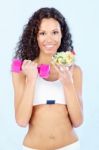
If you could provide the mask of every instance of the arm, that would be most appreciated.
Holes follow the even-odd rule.
[[[14,73],[13,71],[12,76],[12,78],[14,90],[14,94],[15,110],[15,114],[16,122],[21,126],[25,127],[28,123],[30,119],[33,107],[32,104],[33,106],[33,101],[35,89],[36,78],[37,74],[37,70],[34,70],[33,72],[33,68],[32,64],[28,63],[26,65],[26,61],[23,65],[23,71],[19,73]]]
[[[80,126],[82,124],[83,120],[83,111],[82,96],[82,72],[80,68],[81,67],[79,67],[75,65],[75,66],[72,67],[70,71],[71,71],[72,77],[73,82],[69,82],[69,84],[63,86],[64,88],[65,98],[66,96],[67,107],[69,114],[70,119],[73,126],[76,127]]]

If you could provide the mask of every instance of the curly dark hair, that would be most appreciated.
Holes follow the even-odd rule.
[[[26,59],[33,60],[37,57],[39,56],[40,51],[37,40],[37,35],[39,30],[40,24],[43,18],[48,18],[46,19],[53,18],[59,22],[61,29],[62,35],[61,44],[57,51],[58,52],[65,51],[69,50],[70,51],[74,50],[73,49],[71,37],[71,35],[69,31],[69,28],[66,22],[64,17],[63,16],[57,9],[53,8],[50,8],[46,7],[38,10],[31,16],[28,22],[25,26],[23,32],[23,33],[18,43],[17,44],[15,55],[14,57],[22,60]]]

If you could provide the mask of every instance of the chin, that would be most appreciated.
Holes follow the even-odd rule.
[[[54,52],[48,52],[45,54],[52,56],[56,53],[56,51]]]
[[[52,49],[50,50],[46,50],[46,54],[54,55],[57,51],[58,50],[53,49],[55,50]]]

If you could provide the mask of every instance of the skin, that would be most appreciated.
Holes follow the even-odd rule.
[[[54,150],[70,144],[73,143],[79,139],[73,129],[74,127],[78,127],[82,124],[83,120],[82,105],[82,72],[79,66],[75,65],[74,65],[68,70],[66,67],[62,66],[57,66],[53,64],[49,63],[51,62],[51,58],[57,51],[57,50],[61,43],[61,39],[62,35],[59,23],[55,20],[52,18],[49,19],[43,19],[41,23],[39,31],[37,37],[38,44],[40,48],[40,54],[38,58],[37,58],[33,61],[28,60],[24,60],[22,67],[22,71],[18,74],[13,72],[12,75],[13,85],[14,89],[15,109],[15,115],[17,124],[23,127],[26,127],[29,123],[29,129],[25,138],[23,142],[24,145],[31,148],[43,150]],[[33,100],[35,92],[35,87],[37,79],[38,73],[37,69],[37,65],[42,63],[45,64],[50,64],[51,69],[50,74],[50,75],[47,80],[49,80],[46,82],[52,81],[59,80],[62,84],[67,105],[59,104],[47,105],[49,104],[39,105],[33,106]],[[59,68],[61,67],[62,69]]]

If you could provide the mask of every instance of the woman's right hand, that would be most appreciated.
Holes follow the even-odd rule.
[[[22,66],[22,71],[26,76],[27,79],[31,81],[34,80],[36,80],[38,75],[37,63],[34,62],[30,60],[24,60]]]

